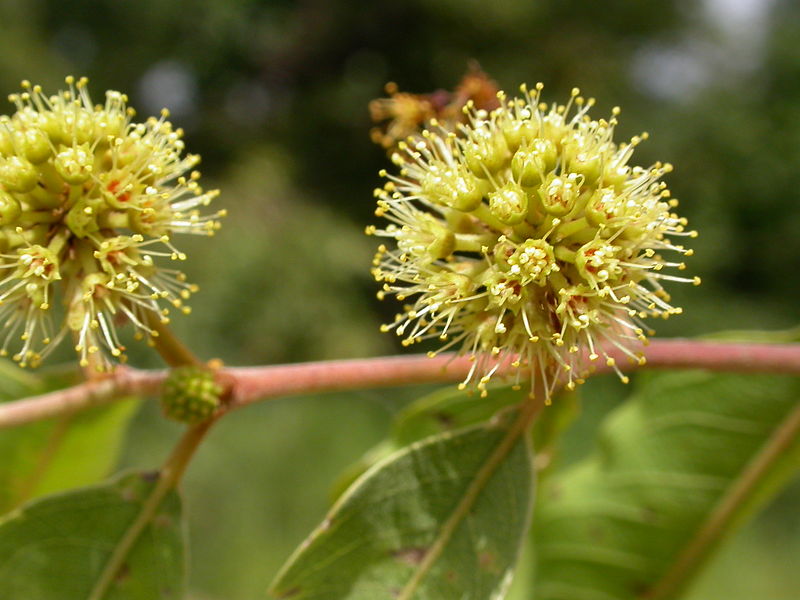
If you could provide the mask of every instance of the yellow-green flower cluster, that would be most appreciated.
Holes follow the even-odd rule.
[[[378,202],[377,214],[391,222],[383,228],[369,227],[367,233],[395,239],[396,247],[379,246],[372,274],[384,285],[379,297],[389,294],[410,302],[386,330],[393,330],[409,344],[436,337],[445,343],[439,351],[455,347],[475,361],[462,387],[474,382],[481,391],[497,369],[517,369],[515,383],[519,386],[523,372],[540,379],[548,398],[559,381],[571,389],[587,374],[595,360],[602,359],[625,380],[606,348],[616,347],[632,360],[642,362],[641,346],[646,340],[643,317],[676,315],[662,281],[700,282],[664,272],[666,268],[685,269],[684,262],[670,262],[661,255],[666,251],[688,256],[692,253],[671,238],[697,235],[672,211],[677,205],[660,179],[672,166],[660,163],[645,168],[628,164],[635,147],[647,134],[618,145],[612,140],[618,108],[609,120],[593,120],[587,113],[595,101],[581,97],[577,88],[566,105],[541,104],[541,83],[532,92],[523,85],[521,98],[509,99],[500,92],[500,108],[490,112],[466,105],[468,123],[451,132],[434,122],[420,137],[409,138],[392,158],[400,174],[381,173],[389,181],[375,192]]]
[[[108,366],[111,357],[124,359],[124,347],[117,336],[115,324],[131,322],[140,336],[151,340],[157,334],[152,324],[168,321],[169,305],[188,313],[184,302],[195,289],[180,271],[156,266],[159,259],[182,261],[186,257],[171,244],[173,233],[214,234],[222,212],[203,216],[199,210],[219,194],[216,190],[205,192],[198,183],[200,173],[191,169],[200,161],[198,155],[183,155],[182,131],[169,123],[167,110],[138,124],[124,94],[107,91],[104,105],[93,105],[86,87],[87,79],[66,78],[68,89],[47,97],[39,87],[23,81],[23,92],[9,97],[16,107],[14,115],[0,117],[0,344],[0,355],[10,354],[22,365],[36,366],[63,337],[71,336],[82,365]]]

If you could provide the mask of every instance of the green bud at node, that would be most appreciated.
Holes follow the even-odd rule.
[[[168,418],[187,424],[197,424],[210,418],[220,405],[220,396],[223,389],[215,382],[214,373],[198,367],[183,367],[172,370],[163,386],[161,401],[162,410]]]

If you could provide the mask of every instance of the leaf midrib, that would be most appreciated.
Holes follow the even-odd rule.
[[[728,488],[703,523],[677,556],[662,578],[640,596],[643,600],[662,600],[674,597],[688,584],[692,577],[702,566],[718,542],[726,533],[730,524],[736,519],[758,492],[759,486],[771,473],[772,469],[792,446],[800,440],[800,402],[795,408],[774,430],[771,436]]]
[[[492,476],[509,453],[520,436],[527,431],[535,415],[539,412],[541,405],[529,399],[523,405],[518,416],[495,449],[488,457],[470,483],[464,495],[440,529],[437,535],[400,593],[395,600],[412,600],[414,594],[437,560],[442,554],[459,525],[468,514]]]

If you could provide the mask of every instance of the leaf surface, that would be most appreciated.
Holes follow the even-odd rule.
[[[646,384],[626,403],[611,413],[602,426],[596,451],[587,459],[548,479],[539,498],[533,534],[538,555],[534,599],[539,600],[627,600],[635,598],[675,598],[691,581],[693,576],[727,534],[756,508],[800,465],[800,407],[800,383],[795,377],[723,375],[692,371],[657,375],[645,378]]]
[[[488,421],[494,415],[504,409],[519,403],[526,395],[526,391],[514,390],[509,386],[494,387],[484,399],[472,391],[465,391],[451,385],[428,394],[409,404],[394,417],[391,432],[387,438],[368,451],[356,462],[347,468],[332,486],[332,498],[337,498],[360,476],[370,467],[403,448],[427,437]]]
[[[54,419],[50,419],[0,431],[0,515],[33,498],[97,482],[106,476],[116,461],[126,426],[138,406],[136,400],[129,399]],[[0,363],[0,377],[6,378],[0,394],[0,402],[54,390],[74,383],[72,377],[59,374],[36,378],[14,365]]]
[[[528,390],[514,390],[510,385],[491,388],[488,395],[482,398],[472,390],[460,390],[455,386],[448,386],[425,396],[410,404],[395,417],[390,439],[400,448],[427,437],[448,431],[459,429],[487,421],[501,410],[517,404],[526,396]]]
[[[122,476],[109,483],[42,498],[6,516],[0,523],[0,598],[34,600],[84,600],[88,598],[115,548],[139,513],[156,484],[157,476],[135,473]],[[180,500],[176,493],[171,492],[162,501],[155,514],[131,550],[103,600],[178,600],[183,598],[185,572]]]
[[[387,599],[442,600],[472,600],[498,598],[509,581],[530,517],[533,495],[533,471],[529,437],[515,432],[507,419],[498,419],[491,424],[440,434],[418,442],[374,466],[338,501],[324,521],[292,557],[271,588],[271,597],[298,600],[378,600]]]

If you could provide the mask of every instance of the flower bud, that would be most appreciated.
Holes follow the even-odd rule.
[[[622,192],[623,187],[630,177],[630,168],[624,165],[616,165],[606,169],[605,170],[601,182],[604,187],[613,187],[616,192]]]
[[[4,155],[7,156],[14,154],[15,150],[13,140],[13,132],[2,125],[8,122],[8,117],[0,117],[0,156]]]
[[[82,145],[63,148],[58,152],[55,158],[54,165],[57,172],[69,185],[80,185],[87,181],[91,175],[94,158],[93,154],[88,144],[80,144]]]
[[[21,193],[25,193],[31,191],[36,185],[38,179],[38,175],[34,166],[26,159],[16,156],[11,156],[4,159],[0,159],[0,183],[4,185],[9,191]]]
[[[103,138],[119,138],[124,135],[128,122],[128,116],[124,106],[128,99],[126,95],[117,91],[109,90],[106,94],[107,105],[116,109],[107,111],[104,119],[97,123],[98,132],[101,144],[105,141]]]
[[[220,396],[223,390],[215,381],[214,374],[206,369],[195,367],[181,367],[171,371],[163,386],[161,401],[161,406],[165,416],[179,422],[189,424],[196,424],[207,420],[212,417],[220,405]]]
[[[98,215],[102,209],[103,203],[101,199],[97,198],[82,198],[74,204],[67,213],[64,220],[66,225],[73,234],[79,238],[84,238],[89,234],[99,231]]]
[[[16,223],[21,213],[21,208],[20,204],[12,195],[0,189],[0,227],[8,226]]]
[[[19,144],[22,148],[25,156],[32,164],[40,164],[49,158],[52,153],[52,149],[49,139],[45,133],[37,128],[31,128],[26,130],[20,135]]]
[[[556,146],[549,139],[537,139],[526,145],[522,146],[513,156],[511,166],[512,174],[522,186],[532,187],[541,183],[547,173],[555,168],[558,158]]]
[[[517,245],[509,240],[506,236],[500,236],[492,249],[492,259],[496,267],[501,271],[509,271],[511,267],[511,263],[509,261],[516,251]]]
[[[484,194],[484,184],[469,173],[461,169],[450,168],[443,165],[430,172],[422,184],[426,192],[436,204],[440,204],[466,212],[473,210],[481,204]]]
[[[585,185],[592,185],[599,178],[602,173],[602,169],[601,156],[596,154],[592,155],[585,153],[580,153],[571,160],[569,164],[569,170],[574,173],[583,176]]]
[[[465,142],[463,152],[465,163],[472,173],[481,178],[496,172],[505,166],[510,155],[503,136],[496,133],[488,132]]]
[[[56,147],[63,144],[71,144],[73,141],[67,130],[67,120],[55,112],[44,112],[39,113],[38,126],[41,131],[48,136],[52,144]]]
[[[508,147],[511,152],[516,152],[519,147],[534,139],[536,135],[536,127],[531,121],[513,121],[505,125],[502,129],[502,133]]]
[[[67,125],[70,130],[75,144],[82,145],[90,142],[96,139],[96,118],[88,109],[84,108],[76,111],[74,117],[66,121]]]
[[[518,186],[510,182],[503,187],[489,194],[489,206],[492,213],[501,221],[506,224],[512,225],[520,223],[526,218],[528,207],[528,198],[526,193]]]
[[[594,191],[587,204],[585,210],[586,218],[589,223],[594,226],[598,226],[604,224],[614,216],[614,205],[617,199],[613,189],[609,188],[600,188]]]
[[[545,163],[542,157],[530,152],[523,150],[518,150],[512,158],[511,167],[512,174],[517,182],[524,187],[532,187],[540,184],[544,178],[547,170]]]
[[[445,258],[451,255],[455,247],[455,235],[444,223],[427,213],[422,213],[418,216],[423,226],[418,228],[404,227],[398,235],[398,246],[405,252],[431,261]]]
[[[550,175],[547,179],[540,187],[538,191],[539,198],[545,211],[549,214],[559,217],[565,215],[571,211],[574,206],[583,183],[583,177],[573,173],[563,176]]]

